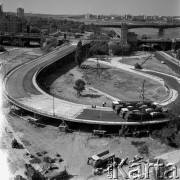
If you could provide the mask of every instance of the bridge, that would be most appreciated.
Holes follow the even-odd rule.
[[[28,34],[20,35],[10,35],[6,34],[8,35],[0,35],[0,44],[4,44],[5,43],[9,44],[13,46],[20,46],[22,47],[30,45],[30,42],[35,42],[39,44],[41,47],[42,42],[44,38],[43,36],[39,35]]]
[[[180,23],[179,25],[175,24],[157,24],[153,23],[155,24],[126,24],[128,29],[141,28],[153,28],[162,29],[175,28],[180,27]],[[96,25],[103,27],[107,27],[120,28],[122,27],[122,24],[116,23],[97,23]]]
[[[125,23],[127,28],[128,29],[143,28],[154,28],[159,29],[159,33],[162,34],[163,34],[165,29],[173,28],[177,28],[180,27],[180,24],[162,24],[152,23],[154,24],[144,23],[137,24],[129,23]],[[95,22],[90,22],[92,23],[99,26],[106,28],[121,28],[123,23],[121,23],[115,22],[117,23],[111,22],[107,22],[93,21]],[[88,22],[87,24],[89,24]]]
[[[61,48],[53,52],[39,58],[24,64],[21,66],[14,69],[7,74],[4,79],[3,84],[3,91],[7,99],[14,105],[26,110],[42,116],[49,117],[57,119],[61,122],[62,120],[66,121],[82,123],[97,125],[101,124],[102,125],[144,125],[164,123],[170,120],[159,120],[139,122],[128,122],[116,115],[112,109],[107,107],[97,107],[94,109],[89,105],[75,104],[77,103],[70,102],[56,98],[47,93],[40,85],[38,82],[38,78],[42,72],[47,73],[53,70],[53,68],[58,67],[68,60],[72,60],[71,56],[73,55],[73,58],[76,50],[76,45],[69,45]],[[102,119],[97,118],[100,112]],[[89,116],[91,113],[91,117]]]

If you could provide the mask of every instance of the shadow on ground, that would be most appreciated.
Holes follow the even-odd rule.
[[[90,94],[86,94],[84,95],[80,95],[83,97],[96,98],[102,97],[100,96],[102,95]]]

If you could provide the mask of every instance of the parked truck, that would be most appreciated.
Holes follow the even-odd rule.
[[[104,166],[102,165],[108,163],[108,161],[112,160],[115,156],[115,154],[111,153],[109,153],[109,150],[105,150],[107,151],[104,151],[96,155],[94,155],[88,158],[88,162],[87,163],[88,165],[92,165],[93,167],[98,168],[102,166]]]

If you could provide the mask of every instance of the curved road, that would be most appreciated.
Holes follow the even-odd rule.
[[[26,64],[16,69],[12,72],[10,74],[8,78],[8,80],[6,84],[6,89],[5,87],[7,94],[8,94],[14,99],[18,99],[24,97],[30,97],[30,94],[35,94],[37,95],[41,94],[34,86],[32,83],[32,79],[34,74],[42,67],[48,64],[48,63],[52,63],[60,59],[76,49],[76,46],[70,46],[62,48],[60,51],[59,51],[46,55],[48,56],[41,57],[32,62]]]
[[[4,91],[7,97],[15,104],[23,108],[45,116],[47,116],[59,119],[63,119],[69,121],[86,123],[91,124],[116,125],[120,125],[124,124],[131,125],[136,125],[156,123],[161,123],[163,120],[151,121],[145,121],[141,123],[137,122],[127,122],[123,119],[118,116],[111,110],[107,108],[101,108],[93,109],[89,106],[76,104],[58,99],[52,97],[43,92],[33,85],[33,80],[34,76],[38,71],[40,69],[64,57],[70,53],[76,50],[76,45],[70,45],[64,47],[49,54],[45,56],[39,58],[31,62],[25,64],[17,68],[11,72],[7,75],[4,81]]]

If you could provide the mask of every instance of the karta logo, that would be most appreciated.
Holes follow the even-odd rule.
[[[108,162],[108,166],[107,171],[108,169],[107,177],[110,179],[118,179],[118,177],[123,177],[123,179],[153,179],[151,178],[158,179],[177,179],[179,178],[178,174],[178,170],[176,165],[172,163],[165,164],[157,162],[158,163],[132,163],[130,167],[129,165],[128,173],[127,173],[122,169],[122,165],[120,162],[119,165],[116,161],[112,160],[109,164]]]

